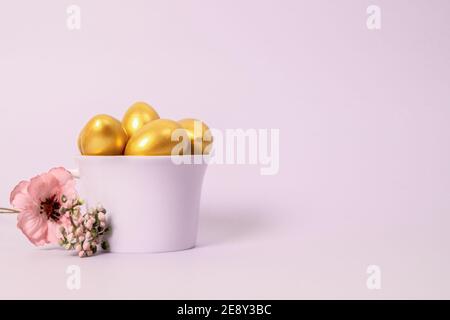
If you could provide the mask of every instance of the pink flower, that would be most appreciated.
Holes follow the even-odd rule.
[[[93,225],[95,221],[89,220],[88,221],[84,223],[84,224],[86,228],[86,229],[91,230]]]
[[[83,229],[80,227],[76,229],[75,234],[77,237],[82,235],[83,233]]]
[[[98,219],[103,222],[103,220],[104,222],[106,218],[105,213],[101,212],[99,212],[98,215]]]
[[[89,242],[85,241],[83,244],[82,248],[84,249],[82,250],[88,251],[86,250],[90,250],[91,246]]]
[[[57,243],[59,226],[68,224],[66,217],[62,216],[61,208],[71,205],[73,200],[77,198],[77,194],[75,188],[75,182],[71,174],[65,168],[55,168],[46,173],[42,174],[33,178],[29,181],[22,181],[13,190],[10,197],[10,202],[14,209],[19,210],[17,226],[34,245],[40,246],[49,243]],[[64,204],[62,200],[63,195],[67,200]]]

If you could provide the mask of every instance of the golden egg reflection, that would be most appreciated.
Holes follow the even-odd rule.
[[[188,118],[189,119],[184,119],[177,121],[187,132],[190,140],[191,146],[191,154],[205,154],[209,153],[209,149],[211,149],[207,147],[210,146],[212,142],[212,138],[211,133],[209,127],[205,123],[201,121],[196,119],[192,119]]]
[[[149,122],[160,118],[158,114],[153,107],[148,104],[144,102],[137,102],[130,106],[127,110],[122,120],[122,124],[127,133],[130,138],[140,129]]]
[[[108,115],[103,114],[92,117],[79,134],[78,144],[81,154],[86,155],[122,155],[128,140],[127,134],[120,121]]]
[[[175,147],[179,148],[177,150],[182,151],[183,147],[185,147],[188,142],[188,135],[178,122],[166,119],[158,119],[150,122],[145,125],[131,137],[127,144],[125,151],[125,155],[132,156],[144,156],[167,155],[171,155]],[[179,140],[175,139],[172,142],[172,136],[175,132],[178,137],[180,137]],[[182,140],[186,142],[183,146]]]

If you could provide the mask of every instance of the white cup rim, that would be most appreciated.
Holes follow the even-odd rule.
[[[182,158],[201,158],[208,159],[209,161],[210,155],[181,155],[177,156],[167,155],[154,155],[150,156],[140,155],[77,155],[76,154],[75,159],[136,159],[159,160],[169,160],[175,157],[179,159]]]

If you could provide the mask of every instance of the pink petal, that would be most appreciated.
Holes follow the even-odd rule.
[[[20,181],[13,190],[10,195],[10,202],[12,205],[12,201],[13,203],[15,197],[20,193],[25,193],[29,184],[29,181]]]
[[[58,179],[56,179],[53,175],[48,173],[43,173],[45,174],[40,175],[41,177],[47,184],[48,195],[51,196],[57,193],[60,188],[60,185]]]
[[[49,174],[53,175],[59,182],[60,185],[62,186],[66,184],[68,182],[74,179],[73,178],[72,174],[69,171],[62,167],[57,167],[59,168],[54,168],[49,171]]]
[[[43,245],[47,243],[47,230],[48,226],[46,217],[40,214],[35,210],[31,210],[29,211],[25,211],[18,214],[18,219],[17,226],[24,234],[33,244],[38,246]]]
[[[59,185],[58,181],[53,175],[49,174],[42,174],[31,179],[28,187],[28,191],[33,201],[37,204],[49,197],[57,193]]]
[[[50,243],[57,244],[58,242],[59,226],[60,225],[51,221],[47,221],[47,235],[46,239],[47,243]]]
[[[63,187],[62,185],[60,192],[59,197],[62,197],[62,195],[66,196],[68,200],[67,203],[68,205],[71,204],[72,200],[74,200],[79,197],[75,188],[75,182],[73,179],[72,181],[68,181]]]
[[[28,194],[22,193],[17,193],[11,202],[12,207],[17,210],[22,211],[27,210],[35,205],[34,203]]]

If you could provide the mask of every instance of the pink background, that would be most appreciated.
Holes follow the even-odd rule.
[[[151,102],[163,118],[198,117],[214,128],[279,128],[281,137],[280,172],[275,176],[260,176],[258,166],[210,166],[204,185],[198,248],[182,252],[152,255],[106,255],[80,260],[60,250],[33,248],[15,228],[14,217],[0,216],[0,298],[361,298],[450,298],[449,254],[450,194],[450,41],[450,1],[343,1],[251,0],[113,1],[3,0],[0,12],[0,127],[1,165],[0,204],[8,205],[9,192],[18,181],[58,165],[73,167],[77,133],[88,118],[97,113],[108,113],[119,118],[135,99]],[[366,8],[373,3],[381,7],[383,27],[378,32],[366,29]],[[66,288],[66,266],[77,263],[82,269],[82,289],[71,291]],[[66,7],[72,3],[81,6],[81,31],[69,31],[66,26]],[[382,290],[368,290],[366,268],[372,264],[381,266]]]

